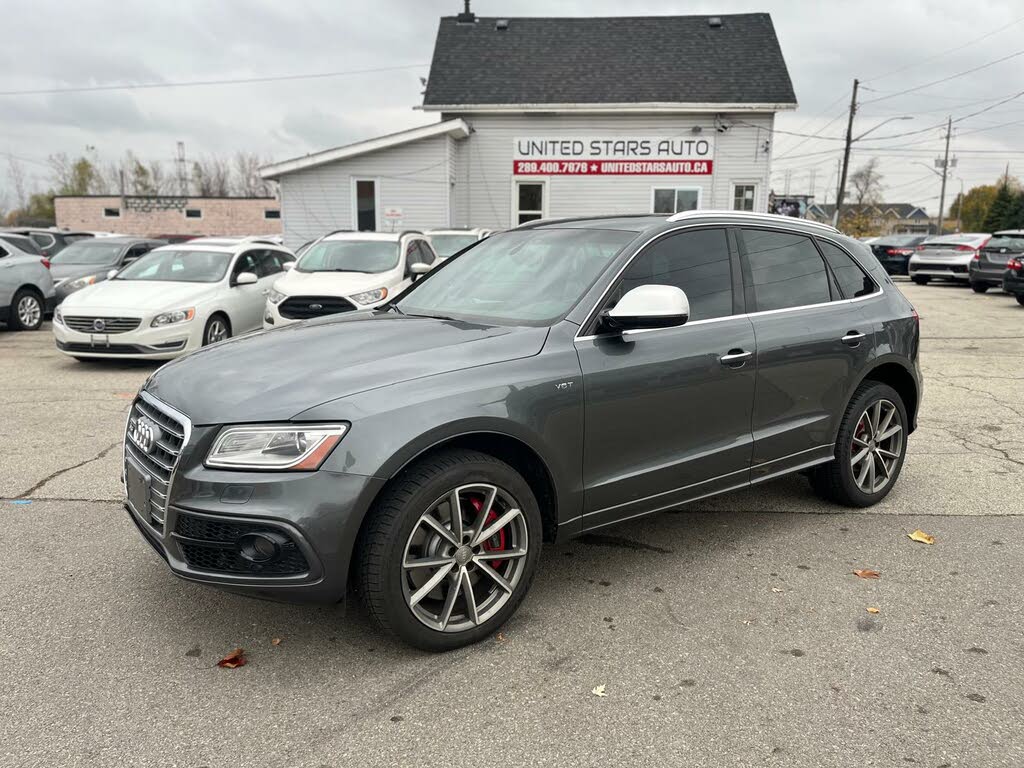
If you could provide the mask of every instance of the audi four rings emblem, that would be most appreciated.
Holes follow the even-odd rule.
[[[106,326],[105,321],[101,318],[95,318],[92,325],[95,332],[101,332],[105,330]]]
[[[146,453],[151,453],[156,445],[158,440],[162,437],[162,433],[158,425],[150,419],[144,416],[135,418],[130,425],[128,434],[133,443]]]

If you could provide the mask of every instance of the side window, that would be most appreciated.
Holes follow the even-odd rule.
[[[416,240],[408,240],[406,247],[406,266],[423,261]]]
[[[435,254],[431,247],[426,242],[421,240],[422,241],[417,241],[417,246],[421,262],[425,264],[433,264],[436,258]]]
[[[258,251],[247,251],[238,258],[232,271],[232,278],[236,278],[240,274],[244,272],[252,272],[259,276],[259,269],[257,259]]]
[[[40,248],[47,249],[55,243],[55,237],[42,233],[31,233],[30,237]]]
[[[836,246],[824,241],[818,240],[819,245],[825,257],[835,276],[842,294],[846,298],[852,298],[872,294],[876,288],[875,284],[851,256]]]
[[[131,262],[146,254],[151,250],[151,246],[147,244],[139,244],[131,247],[124,256],[123,261],[126,264]]]
[[[277,274],[283,270],[282,265],[278,262],[276,253],[268,250],[259,253],[258,258],[258,263],[259,269],[257,273],[260,278]]]
[[[829,302],[831,298],[828,275],[824,262],[809,237],[800,235],[766,230],[742,229],[742,236],[746,251],[746,259],[749,271],[748,282],[752,287],[757,311],[764,311],[790,308]]]
[[[7,249],[0,245],[0,258],[6,257],[9,253]]]
[[[624,273],[618,289],[612,296],[615,302],[631,289],[642,285],[657,284],[677,286],[685,292],[689,300],[691,321],[703,320],[727,316],[733,314],[733,298],[730,257],[725,229],[705,229],[684,232],[661,238],[644,249],[633,261]]]

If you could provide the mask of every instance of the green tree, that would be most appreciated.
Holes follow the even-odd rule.
[[[1008,181],[1004,178],[1000,184],[983,223],[983,231],[991,233],[1000,230],[1012,228],[1012,222],[1016,200],[1016,195],[1011,189]]]
[[[979,232],[986,231],[984,227],[985,221],[998,189],[996,185],[980,185],[970,189],[963,197],[962,208],[959,212],[961,221],[961,230],[967,232]],[[948,219],[956,220],[958,211],[957,206],[960,201],[959,193],[948,213]]]

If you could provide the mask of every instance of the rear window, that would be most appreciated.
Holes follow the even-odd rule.
[[[1024,251],[1024,234],[1017,236],[1005,236],[993,237],[985,246],[985,250],[999,251],[1003,249],[1011,251]]]
[[[875,284],[851,256],[844,251],[828,242],[818,240],[819,244],[827,262],[832,269],[844,297],[849,299],[872,294],[875,290]]]

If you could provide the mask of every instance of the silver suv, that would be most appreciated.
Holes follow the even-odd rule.
[[[54,284],[50,272],[50,263],[45,257],[41,257],[32,241],[25,237],[11,234],[0,240],[0,323],[5,322],[11,330],[36,330],[41,327],[45,314],[53,309],[55,298]]]

